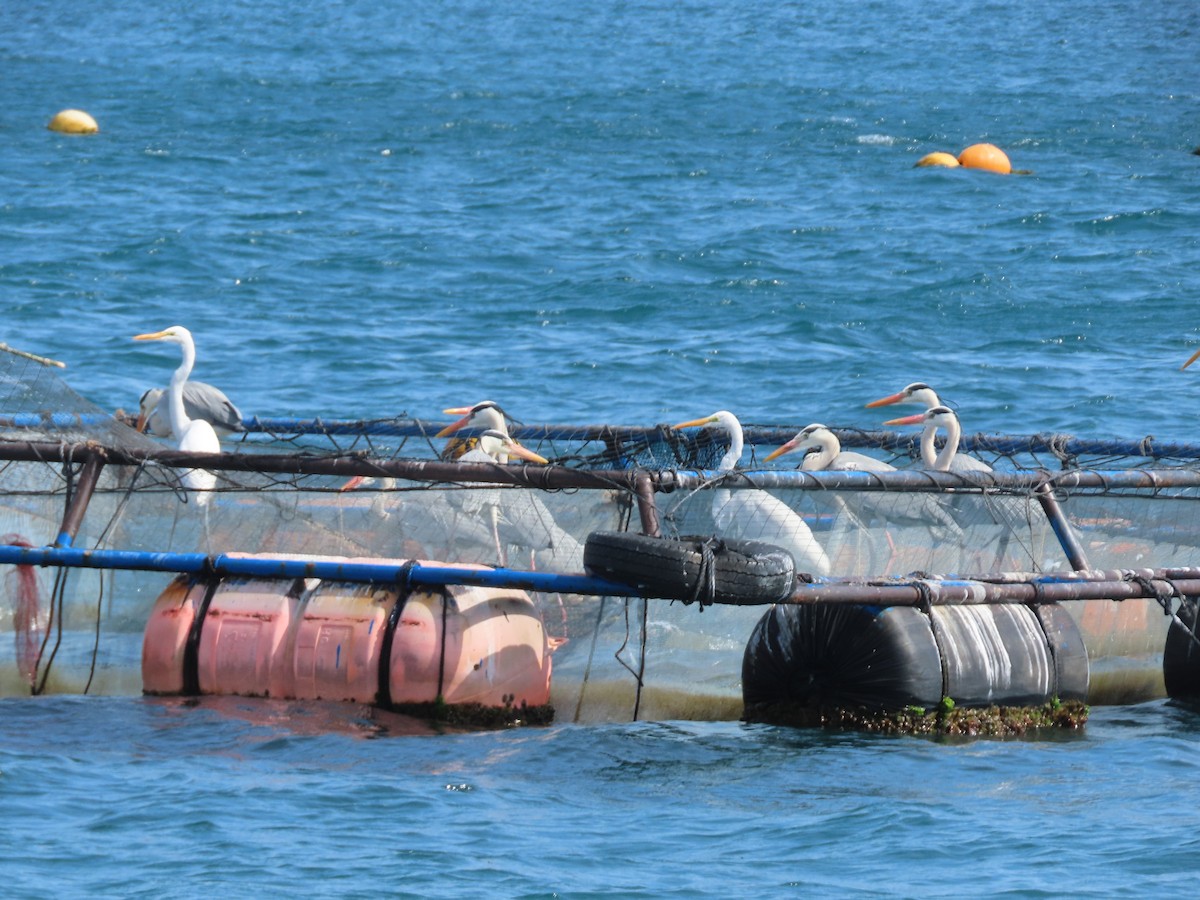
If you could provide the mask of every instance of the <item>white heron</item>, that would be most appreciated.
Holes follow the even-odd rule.
[[[188,380],[183,388],[183,401],[186,414],[190,419],[202,419],[210,423],[219,437],[225,437],[245,430],[241,412],[220,389],[206,383]],[[170,438],[174,436],[170,422],[168,392],[160,388],[153,388],[146,391],[140,400],[137,430],[151,434]]]
[[[916,382],[908,385],[899,392],[873,401],[864,405],[867,409],[898,404],[911,404],[931,408],[944,405],[935,390],[928,384],[921,382]]]
[[[464,428],[478,428],[496,431],[508,435],[507,414],[495,401],[486,400],[469,407],[456,407],[443,410],[444,414],[460,416],[461,418],[440,430],[435,437],[448,437],[454,432]],[[458,459],[478,443],[455,438],[448,442],[443,455],[443,459]]]
[[[1022,565],[1021,559],[1006,564],[1001,561],[1011,538],[1028,532],[1033,521],[1045,521],[1043,517],[1033,511],[1030,498],[1012,494],[1000,493],[984,489],[978,500],[967,494],[956,496],[951,502],[955,511],[955,519],[964,529],[976,526],[999,526],[998,549],[993,568],[1003,565]],[[923,425],[921,444],[923,460],[934,459],[927,467],[936,471],[966,473],[954,465],[962,430],[956,415],[949,407],[938,406],[921,413],[886,421],[885,425]],[[945,429],[946,435],[942,449],[935,454],[934,447],[935,435],[939,428]]]
[[[924,425],[920,440],[922,459],[927,467],[936,471],[950,472],[956,457],[961,434],[961,427],[957,415],[947,406],[934,406],[925,412],[886,421],[884,425]],[[946,430],[946,437],[941,451],[936,451],[935,446],[936,433],[940,427]]]
[[[187,328],[177,325],[158,332],[136,335],[133,340],[146,341],[162,341],[179,345],[181,349],[182,362],[172,375],[167,391],[170,426],[181,451],[202,453],[219,453],[221,448],[219,439],[212,425],[204,419],[188,417],[183,399],[184,388],[195,361],[195,347],[191,333]],[[211,471],[193,469],[183,472],[181,478],[186,487],[200,492],[197,496],[197,503],[203,506],[208,505],[209,492],[215,487],[216,477]]]
[[[471,505],[472,511],[486,509],[491,524],[498,557],[502,564],[507,564],[506,546],[512,545],[527,549],[535,559],[537,553],[549,553],[560,572],[582,570],[583,547],[577,539],[558,525],[549,509],[533,488],[492,488],[473,492],[479,502]],[[446,414],[463,416],[459,420],[439,431],[437,437],[447,437],[462,428],[485,428],[479,435],[477,445],[457,458],[459,463],[496,463],[504,465],[516,459],[543,465],[549,464],[548,460],[520,444],[508,433],[506,415],[494,401],[485,401],[472,407],[445,409]]]
[[[926,383],[918,382],[907,385],[902,391],[865,404],[866,409],[892,405],[919,405],[927,410],[938,409],[949,409],[941,401],[935,390]],[[985,463],[964,453],[959,455],[957,448],[947,456],[950,460],[950,468],[945,470],[959,473],[982,472],[992,472],[992,468]],[[936,468],[937,453],[933,436],[927,441],[922,437],[921,446],[922,461],[926,467],[932,469]],[[961,440],[961,428],[955,415],[955,423]]]
[[[786,549],[791,553],[797,571],[827,576],[832,569],[828,556],[799,514],[782,501],[762,489],[733,490],[721,487],[713,491],[712,515],[720,535],[728,538],[764,541]],[[742,426],[733,413],[722,410],[709,416],[675,425],[675,429],[713,425],[722,429],[729,438],[730,445],[719,464],[718,471],[725,473],[733,472],[740,461],[744,444]]]
[[[926,526],[938,541],[961,540],[963,531],[952,515],[936,497],[925,494],[916,499],[889,492],[877,495],[869,492],[844,496],[836,495],[838,506],[852,516],[862,533],[868,532],[865,523],[878,516],[886,524]],[[805,471],[834,471],[881,472],[896,471],[894,466],[864,454],[841,450],[840,441],[832,431],[820,423],[814,423],[804,428],[791,440],[770,453],[764,461],[768,462],[788,453],[799,451],[806,452],[800,468]],[[895,557],[894,547],[887,564]]]
[[[764,461],[770,461],[790,452],[805,451],[800,468],[805,471],[894,471],[895,467],[887,463],[864,454],[842,451],[840,441],[836,435],[823,424],[815,423],[805,427],[791,440],[770,453]]]

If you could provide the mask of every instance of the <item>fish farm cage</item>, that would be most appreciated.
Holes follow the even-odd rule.
[[[732,435],[718,427],[506,424],[511,437],[546,461],[479,461],[480,428],[437,436],[450,423],[406,417],[355,421],[250,417],[214,454],[188,453],[135,428],[135,417],[90,404],[45,365],[0,352],[0,561],[5,571],[0,613],[0,695],[198,693],[335,697],[400,708],[457,701],[509,707],[517,720],[745,719],[805,723],[887,722],[966,709],[1073,708],[1197,692],[1196,596],[1200,596],[1200,444],[1088,440],[1061,434],[965,434],[959,449],[988,464],[978,471],[934,471],[922,465],[915,431],[831,427],[841,445],[890,464],[887,471],[807,471],[799,454],[765,461],[805,424],[743,424],[744,451],[736,467],[727,465]],[[521,689],[500,689],[499,660],[520,670]],[[191,490],[184,475],[195,468],[214,473],[211,490]],[[430,695],[404,693],[422,665]],[[323,600],[335,586],[352,600]],[[468,687],[490,678],[493,695]],[[280,625],[266,637],[259,625],[270,618]]]

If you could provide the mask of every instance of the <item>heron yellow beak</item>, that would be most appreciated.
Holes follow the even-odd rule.
[[[1200,350],[1198,350],[1181,366],[1181,370],[1187,368],[1200,357]]]
[[[133,340],[143,341],[148,340],[160,340],[170,336],[167,331],[158,331],[160,332],[140,334],[133,337]]]
[[[685,422],[672,426],[673,429],[684,429],[682,428],[701,426],[711,424],[718,421],[716,416],[709,415],[705,417]]]

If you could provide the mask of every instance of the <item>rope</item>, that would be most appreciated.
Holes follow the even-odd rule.
[[[639,644],[639,664],[636,670],[622,658],[622,654],[628,645],[630,634],[630,623],[629,618],[630,600],[626,598],[625,607],[625,635],[614,655],[619,664],[634,676],[636,684],[635,701],[632,720],[637,721],[640,708],[641,695],[644,684],[644,674],[646,659],[647,633],[649,600],[642,598],[641,634]]]
[[[703,541],[697,549],[700,556],[700,563],[695,584],[689,597],[684,600],[684,604],[689,605],[694,602],[699,602],[701,611],[716,601],[716,555],[726,549],[725,542],[716,535]]]
[[[575,724],[579,722],[586,689],[589,683],[595,652],[606,603],[608,598],[602,595],[598,609],[596,622],[593,632],[586,665],[578,697],[573,720]]]
[[[1049,451],[1059,462],[1062,469],[1076,468],[1076,456],[1069,451],[1068,446],[1071,436],[1063,434],[1052,434],[1047,443]]]
[[[947,656],[943,642],[941,629],[936,618],[933,614],[933,587],[927,580],[919,579],[911,583],[918,595],[918,601],[917,608],[923,612],[929,620],[931,631],[938,653],[941,672],[941,694],[943,698],[949,697],[949,674]]]
[[[637,675],[637,687],[633,717],[633,721],[637,721],[639,716],[641,698],[644,685],[644,679],[646,659],[646,652],[648,637],[648,617],[649,601],[642,597],[641,631],[639,649],[639,665]]]
[[[1030,583],[1034,594],[1034,598],[1030,605],[1037,607],[1048,603],[1045,596],[1045,587],[1043,582],[1035,580]]]
[[[102,575],[96,579],[98,587],[93,645],[91,653],[89,672],[82,693],[86,695],[89,691],[95,675],[98,659],[101,636],[102,613],[104,598],[104,580]]]

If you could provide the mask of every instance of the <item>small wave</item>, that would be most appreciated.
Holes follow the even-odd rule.
[[[867,145],[892,146],[900,143],[900,139],[894,136],[882,134],[867,134],[857,136],[856,141],[858,144]]]

